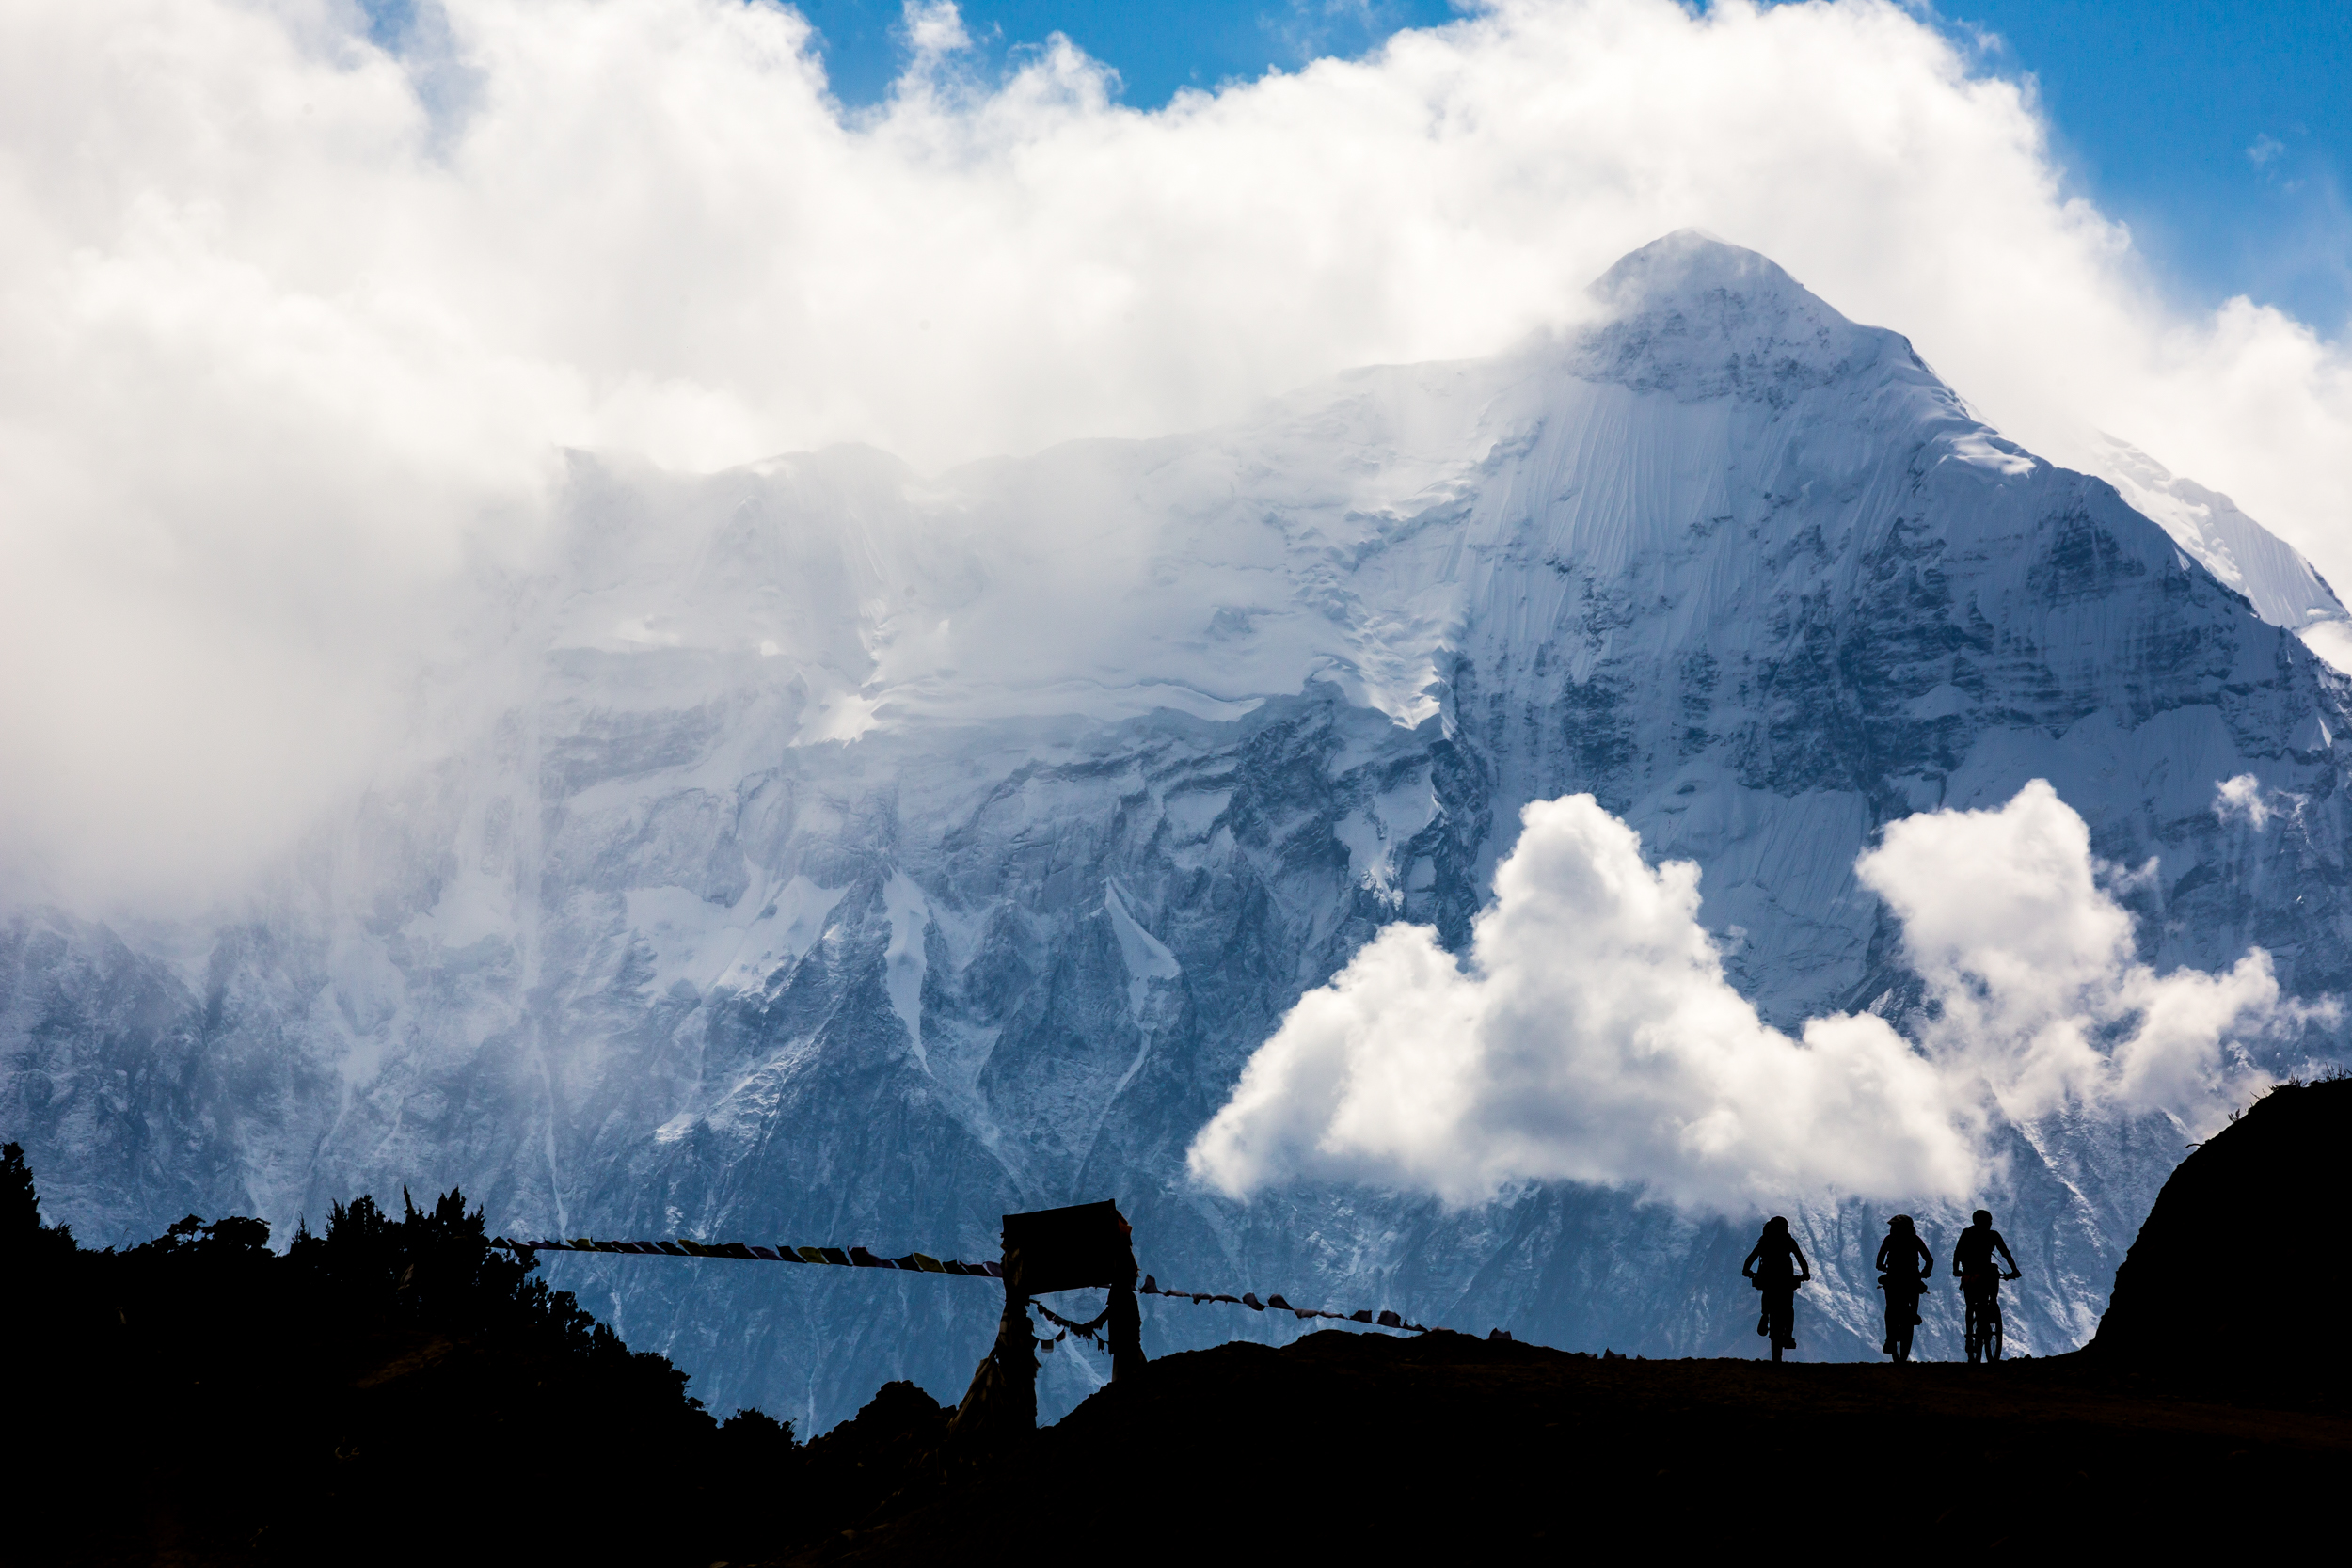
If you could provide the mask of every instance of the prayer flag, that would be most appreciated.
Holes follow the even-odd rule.
[[[1282,1309],[1292,1309],[1291,1305],[1279,1293],[1267,1296],[1265,1305],[1269,1307]]]
[[[1403,1320],[1394,1310],[1383,1309],[1377,1315],[1375,1321],[1379,1326],[1400,1328],[1404,1326]]]
[[[1240,1299],[1240,1304],[1245,1305],[1254,1310],[1264,1310],[1264,1304],[1259,1301],[1253,1292],[1246,1292]]]
[[[769,1246],[753,1245],[750,1250],[754,1258],[759,1260],[775,1261],[780,1259],[777,1250]]]

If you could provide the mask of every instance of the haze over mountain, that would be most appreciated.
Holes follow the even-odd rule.
[[[1115,1196],[1161,1281],[1360,1307],[1581,1349],[1740,1354],[1749,1214],[1645,1201],[1633,1183],[1505,1182],[1498,1201],[1454,1209],[1401,1181],[1292,1180],[1237,1202],[1195,1181],[1185,1153],[1295,1004],[1400,920],[1463,955],[1528,804],[1587,792],[1659,862],[1690,861],[1725,983],[1774,1029],[1846,1012],[1931,1034],[1903,922],[1854,869],[1885,826],[1925,811],[2005,807],[2038,778],[2086,828],[2082,879],[2126,914],[2131,962],[2225,974],[2258,947],[2288,1001],[2352,992],[2340,752],[2352,688],[2293,634],[2344,615],[2309,566],[2221,499],[2135,467],[2138,511],[2106,482],[2049,466],[1979,422],[1897,333],[1851,324],[1762,257],[1686,231],[1635,252],[1601,279],[1604,325],[1489,360],[1365,369],[1296,391],[1228,426],[1153,440],[1081,442],[926,476],[871,449],[835,448],[694,478],[575,455],[560,547],[544,569],[485,580],[477,642],[427,683],[418,751],[218,920],[135,930],[26,909],[0,935],[1,1121],[41,1170],[43,1199],[87,1242],[148,1234],[183,1213],[254,1212],[282,1227],[356,1191],[465,1187],[507,1234],[699,1236],[990,1256],[1003,1211]],[[898,1375],[952,1397],[992,1338],[998,1302],[974,1282],[695,1261],[562,1259],[552,1274],[639,1346],[671,1355],[716,1409],[755,1402],[822,1428]],[[2030,1272],[2010,1331],[2029,1351],[2079,1344],[2185,1134],[2178,1109],[2063,1095],[1986,1126],[1987,1198]],[[1890,1206],[1946,1234],[1974,1198],[1822,1194],[1789,1208],[1817,1260],[1805,1354],[1870,1354],[1878,1340],[1870,1253]],[[2212,1026],[2215,1079],[2341,1053],[2332,1033]],[[1286,1319],[1154,1304],[1148,1350],[1292,1332]],[[1043,1414],[1073,1404],[1103,1373],[1076,1349],[1047,1358]]]

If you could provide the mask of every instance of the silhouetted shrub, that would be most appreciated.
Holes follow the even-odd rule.
[[[700,1562],[743,1554],[779,1536],[777,1508],[797,1497],[800,1451],[789,1425],[753,1410],[715,1422],[665,1356],[636,1351],[536,1275],[536,1260],[489,1245],[483,1215],[453,1190],[421,1210],[405,1193],[397,1216],[364,1196],[332,1207],[323,1235],[301,1226],[283,1257],[269,1251],[269,1227],[256,1218],[186,1216],[152,1241],[120,1250],[77,1251],[69,1233],[40,1225],[32,1174],[13,1145],[0,1161],[0,1255],[50,1257],[45,1269],[12,1268],[0,1302],[0,1330],[23,1365],[11,1412],[45,1438],[24,1480],[51,1504],[11,1544],[33,1560],[138,1560],[191,1552],[212,1560],[393,1561],[464,1542],[469,1555],[526,1555],[571,1561]],[[603,1504],[622,1496],[660,1497],[660,1507],[612,1513]]]
[[[67,1255],[76,1250],[70,1227],[47,1227],[41,1222],[35,1184],[21,1146],[13,1142],[0,1147],[0,1256],[17,1259]]]

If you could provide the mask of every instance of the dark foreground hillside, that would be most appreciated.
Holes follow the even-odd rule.
[[[1406,1341],[1330,1330],[1282,1350],[1238,1343],[1154,1362],[1139,1379],[1104,1389],[997,1468],[923,1475],[866,1527],[784,1560],[798,1563],[927,1562],[998,1541],[1049,1558],[1103,1551],[1150,1560],[1263,1560],[1267,1554],[1359,1561],[1534,1547],[1565,1550],[1647,1536],[1661,1549],[1754,1547],[1761,1534],[1839,1553],[1907,1543],[1937,1554],[1962,1544],[2026,1551],[2206,1543],[2240,1547],[2312,1528],[2352,1460],[2352,1420],[2337,1406],[2188,1398],[2143,1373],[2105,1373],[2077,1355],[1991,1367],[1610,1360],[1445,1334]],[[896,1411],[874,1410],[827,1440],[850,1441],[860,1425],[912,1434],[942,1420],[911,1409],[915,1394]]]
[[[794,1484],[798,1453],[789,1429],[754,1412],[720,1424],[685,1393],[686,1377],[659,1355],[638,1354],[485,1239],[481,1216],[453,1192],[430,1209],[387,1214],[366,1198],[336,1210],[326,1229],[273,1254],[261,1221],[188,1219],[156,1241],[119,1252],[78,1249],[68,1233],[40,1226],[28,1172],[11,1145],[0,1179],[0,1355],[6,1355],[9,1443],[0,1559],[10,1563],[412,1563],[536,1555],[559,1560],[700,1563],[778,1540],[762,1495]]]
[[[2328,1327],[2342,1265],[2312,1255],[2341,1205],[2352,1083],[2280,1090],[2182,1164],[2130,1256],[2110,1323],[2085,1353],[1983,1367],[1622,1360],[1442,1333],[1413,1338],[1331,1329],[1280,1350],[1247,1343],[1168,1357],[1101,1391],[1060,1422],[995,1449],[951,1444],[946,1411],[913,1385],[888,1385],[854,1420],[806,1445],[757,1414],[715,1422],[661,1357],[636,1354],[494,1247],[458,1196],[394,1216],[358,1202],[279,1256],[257,1221],[190,1222],[143,1248],[93,1254],[39,1225],[21,1164],[0,1194],[1,1314],[12,1433],[0,1559],[12,1562],[252,1564],[285,1562],[863,1563],[1114,1558],[1121,1561],[1453,1559],[1591,1546],[1749,1551],[1767,1541],[1824,1552],[2242,1550],[2325,1531],[2352,1448],[2344,1347]]]
[[[1768,1536],[1833,1550],[2232,1548],[2326,1530],[2352,1448],[2351,1341],[2337,1325],[2348,1259],[2327,1241],[2344,1207],[2352,1081],[2279,1087],[2187,1158],[2166,1187],[2116,1283],[2115,1306],[2090,1351],[1987,1367],[1619,1360],[1438,1333],[1414,1341],[1328,1330],[1281,1351],[1247,1343],[1169,1357],[1106,1389],[993,1467],[898,1460],[898,1493],[856,1528],[785,1560],[806,1563],[921,1561],[973,1541],[1019,1541],[1024,1550],[1074,1553],[1104,1545],[1152,1560],[1344,1552],[1376,1561],[1405,1549],[1436,1557],[1650,1537],[1661,1547],[1751,1548]],[[913,1389],[899,1389],[824,1441],[905,1456],[940,1444],[945,1418]]]
[[[2117,1274],[2109,1306],[2090,1349],[2099,1357],[2229,1380],[2265,1376],[2342,1386],[2352,1373],[2352,1339],[2337,1323],[2352,1282],[2352,1252],[2340,1243],[2352,1185],[2352,1078],[2280,1085],[2188,1155],[2168,1181]]]

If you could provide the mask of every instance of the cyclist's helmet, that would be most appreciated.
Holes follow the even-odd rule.
[[[1980,1209],[1973,1212],[1972,1219],[1976,1224],[1988,1227],[1992,1224],[1993,1216],[1989,1211]]]
[[[1891,1217],[1888,1224],[1891,1230],[1910,1231],[1915,1228],[1911,1216],[1899,1214]]]

